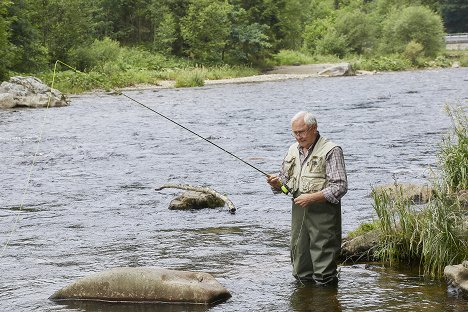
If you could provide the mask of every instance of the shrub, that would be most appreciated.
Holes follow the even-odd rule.
[[[422,56],[424,48],[421,44],[413,40],[412,41],[408,43],[403,53],[406,58],[411,61],[412,64],[415,65],[417,64],[417,60]]]
[[[288,50],[280,50],[277,54],[272,57],[277,65],[287,65],[308,64],[315,63],[315,59],[312,55],[301,53],[303,52]]]
[[[398,54],[393,54],[386,56],[380,56],[369,58],[364,58],[360,59],[354,63],[353,62],[353,67],[358,70],[367,70],[372,71],[370,70],[385,71],[398,71],[405,70],[412,67],[409,60],[405,58]]]
[[[303,34],[303,49],[308,52],[313,54],[316,53],[317,45],[318,40],[322,39],[326,34],[329,30],[333,28],[334,19],[331,16],[326,18],[316,19],[312,22],[306,25]]]
[[[383,52],[392,52],[403,53],[408,43],[412,41],[420,43],[423,47],[425,56],[434,57],[445,47],[443,26],[441,18],[427,8],[422,6],[413,6],[400,10],[396,10],[388,16],[384,22],[383,31]]]
[[[118,56],[120,52],[121,48],[119,43],[109,38],[105,38],[102,40],[96,40],[89,46],[82,46],[78,48],[74,49],[70,52],[71,63],[75,64],[76,68],[83,71],[86,70],[90,70],[99,66],[103,66],[107,61],[115,60]]]
[[[347,49],[351,51],[359,54],[369,50],[374,46],[375,38],[375,28],[370,17],[360,10],[353,10],[355,11],[348,12],[344,11],[337,16],[335,24],[336,33],[345,38]]]
[[[181,72],[176,75],[175,83],[175,87],[191,87],[204,86],[204,84],[205,74],[203,69],[193,69],[195,70]]]
[[[316,53],[324,55],[334,55],[342,59],[349,51],[347,44],[347,38],[343,35],[336,32],[335,29],[330,30],[320,39],[317,42]]]

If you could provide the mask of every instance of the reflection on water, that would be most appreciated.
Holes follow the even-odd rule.
[[[262,175],[192,135],[120,96],[90,94],[73,98],[70,106],[64,108],[0,110],[0,240],[2,248],[12,233],[8,247],[1,253],[0,304],[1,311],[178,311],[340,311],[468,311],[467,302],[448,292],[444,282],[434,282],[421,279],[417,272],[383,269],[378,266],[342,266],[340,283],[336,290],[298,286],[292,276],[289,257],[290,199],[284,196],[273,196]],[[289,120],[299,110],[308,109],[316,112],[320,132],[341,145],[345,153],[350,192],[342,199],[344,234],[374,217],[369,192],[372,185],[393,182],[394,177],[403,182],[426,182],[442,135],[451,125],[443,109],[444,103],[468,100],[466,81],[468,68],[439,70],[381,74],[372,76],[293,80],[281,82],[217,86],[177,90],[132,91],[128,95],[187,126],[266,172],[276,172],[291,140]],[[184,270],[209,272],[232,293],[232,297],[226,302],[212,307],[78,302],[59,304],[46,299],[53,293],[78,278],[118,266],[150,266]],[[210,187],[228,196],[237,208],[236,215],[230,215],[225,208],[185,212],[166,209],[179,190],[154,191],[155,187],[166,183],[183,183]],[[19,207],[43,120],[44,134],[23,207]]]
[[[298,287],[293,293],[290,298],[292,310],[297,311],[304,311],[327,312],[339,312],[343,311],[340,303],[337,297],[338,291],[337,287],[319,287],[312,285],[307,285]]]
[[[113,302],[80,301],[74,300],[76,301],[60,301],[56,303],[69,310],[88,311],[113,312],[126,312],[130,311],[135,312],[184,312],[188,311],[199,312],[206,312],[210,310],[210,306],[198,304],[193,304],[189,305],[185,304],[175,304],[153,303],[137,303]]]

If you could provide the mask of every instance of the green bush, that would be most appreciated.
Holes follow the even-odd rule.
[[[181,72],[176,75],[175,83],[175,87],[179,88],[180,87],[191,87],[204,86],[205,75],[205,71],[202,69],[193,69],[195,70]]]
[[[375,30],[376,26],[372,23],[372,19],[365,13],[359,10],[354,10],[349,12],[345,11],[338,14],[335,23],[335,27],[337,34],[345,38],[347,49],[352,52],[361,54],[372,49],[375,43]]]
[[[317,44],[316,51],[317,54],[328,55],[334,55],[342,59],[349,51],[347,43],[347,39],[344,35],[337,33],[335,29],[330,29],[321,39],[317,40]]]
[[[366,58],[362,58],[358,60],[353,63],[353,67],[357,70],[366,70],[370,71],[374,70],[379,71],[400,71],[409,69],[412,67],[410,61],[399,54],[393,54],[386,56],[379,56]]]
[[[117,59],[119,55],[121,49],[119,43],[109,38],[105,38],[102,40],[96,40],[89,46],[82,46],[71,51],[70,54],[71,63],[73,63],[76,68],[82,71],[91,70],[99,66],[103,66],[107,62]]]
[[[403,55],[414,65],[416,65],[418,60],[423,54],[424,47],[419,43],[413,40],[412,41],[408,43],[404,50]]]
[[[307,64],[311,64],[316,62],[316,60],[314,56],[297,51],[289,50],[280,50],[277,54],[273,56],[276,65],[290,65]]]
[[[444,30],[442,21],[439,15],[422,6],[412,6],[400,10],[396,10],[388,16],[384,22],[382,38],[382,44],[381,48],[383,53],[403,53],[407,45],[412,41],[420,43],[423,47],[425,56],[434,57],[445,48],[444,35]]]
[[[315,19],[312,22],[306,25],[303,34],[303,49],[309,53],[313,54],[316,53],[317,47],[317,42],[323,38],[329,30],[333,28],[334,18],[330,17],[325,18]]]

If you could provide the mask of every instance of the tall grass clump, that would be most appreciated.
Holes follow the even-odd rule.
[[[419,239],[417,215],[415,208],[412,206],[410,198],[403,195],[404,191],[401,186],[395,185],[395,193],[384,189],[374,189],[371,194],[374,201],[373,207],[377,214],[378,220],[377,225],[380,230],[381,235],[379,244],[376,249],[375,254],[377,258],[389,263],[390,265],[404,261],[411,262],[418,253],[418,241]]]
[[[205,82],[205,70],[201,68],[196,68],[194,69],[185,71],[181,71],[176,74],[175,81],[175,86],[176,88],[185,87],[191,87],[204,86]]]
[[[378,228],[381,234],[379,243],[374,256],[391,265],[405,261],[419,264],[420,269],[424,276],[431,277],[437,277],[442,275],[445,266],[460,263],[468,258],[468,230],[466,226],[468,209],[466,199],[462,199],[460,194],[468,192],[468,158],[467,117],[464,108],[452,108],[447,105],[447,111],[453,122],[453,131],[443,139],[438,156],[439,169],[432,183],[432,197],[426,205],[419,207],[413,204],[403,193],[402,189],[391,194],[383,189],[373,189],[372,196],[374,201],[373,205],[378,218],[377,222]]]

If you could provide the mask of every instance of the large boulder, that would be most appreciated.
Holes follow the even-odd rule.
[[[341,63],[326,68],[318,73],[319,76],[329,77],[346,76],[351,76],[355,75],[355,72],[350,63]]]
[[[2,82],[0,86],[0,108],[27,107],[44,107],[65,106],[69,104],[69,103],[65,96],[59,91],[55,89],[52,89],[46,85],[38,78],[29,76],[28,77],[17,76],[11,77],[8,82]]]
[[[63,288],[54,293],[50,298],[52,300],[82,300],[105,301],[146,302],[187,303],[202,304],[212,304],[222,302],[230,298],[230,294],[211,274],[200,272],[178,271],[159,268],[145,267],[123,267],[111,269],[82,278]]]
[[[449,285],[456,288],[460,290],[466,294],[468,294],[468,261],[464,261],[462,264],[456,265],[450,265],[445,267],[444,271],[444,275]]]
[[[374,261],[374,250],[379,241],[379,237],[380,233],[378,230],[372,230],[352,238],[345,238],[342,243],[340,255],[339,257],[340,261],[346,262],[350,261],[354,262],[363,261]]]
[[[193,191],[186,191],[175,198],[171,201],[169,205],[169,209],[174,210],[183,210],[194,209],[211,208],[222,207],[226,204],[222,199],[212,194],[203,192]]]

